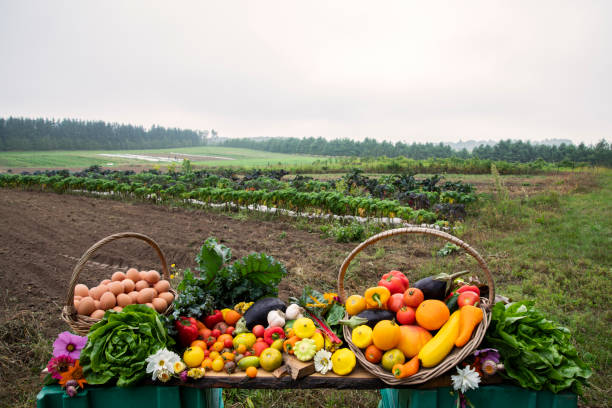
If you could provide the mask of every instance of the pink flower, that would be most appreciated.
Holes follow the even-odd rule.
[[[52,358],[48,363],[47,368],[53,379],[58,379],[58,380],[62,379],[62,373],[68,372],[68,369],[74,365],[75,361],[74,359],[67,355],[61,355]]]
[[[75,335],[67,331],[64,331],[58,335],[58,337],[53,344],[53,356],[56,357],[66,355],[74,359],[79,359],[81,350],[85,345],[87,341],[87,337]]]

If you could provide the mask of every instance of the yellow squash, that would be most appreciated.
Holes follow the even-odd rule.
[[[419,352],[418,357],[421,362],[423,367],[427,368],[436,366],[439,363],[450,353],[459,334],[460,311],[455,311],[434,337],[425,344]]]

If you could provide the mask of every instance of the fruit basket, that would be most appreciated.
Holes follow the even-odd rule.
[[[365,357],[361,349],[351,342],[351,329],[346,325],[343,330],[345,339],[350,348],[354,352],[359,363],[368,371],[390,385],[401,385],[420,384],[439,376],[462,361],[478,347],[484,336],[490,322],[490,306],[494,303],[495,293],[494,281],[491,273],[483,258],[470,246],[456,237],[442,231],[421,227],[407,227],[385,231],[371,237],[357,246],[346,258],[340,268],[338,278],[338,293],[342,301],[346,300],[344,285],[345,274],[352,260],[364,249],[380,241],[397,235],[418,234],[430,235],[447,241],[460,247],[475,259],[486,276],[489,292],[489,298],[480,298],[480,307],[483,312],[483,319],[474,331],[469,341],[462,347],[456,347],[436,366],[429,368],[421,367],[417,373],[411,376],[399,379],[393,376],[390,372],[383,369],[380,365],[369,362]]]
[[[100,248],[109,243],[120,239],[131,238],[141,240],[145,242],[154,249],[158,256],[161,264],[163,279],[169,280],[169,273],[167,263],[164,255],[161,249],[155,241],[149,237],[140,233],[130,232],[124,232],[111,235],[99,241],[90,247],[82,256],[77,263],[73,271],[65,300],[65,304],[62,310],[61,315],[62,319],[67,322],[74,332],[83,335],[87,334],[91,326],[101,319],[78,313],[75,304],[75,289],[77,282],[84,267],[88,261]],[[172,311],[173,305],[171,301],[166,304],[167,306],[161,313],[167,315]],[[176,292],[170,287],[167,291],[176,297]]]

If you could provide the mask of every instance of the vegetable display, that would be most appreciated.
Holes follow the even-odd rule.
[[[168,334],[159,314],[147,306],[141,305],[127,305],[121,313],[113,312],[107,312],[101,320],[93,325],[90,329],[87,343],[81,352],[80,361],[89,384],[105,384],[116,378],[119,387],[133,385],[145,376],[146,358],[161,349],[174,344],[173,340]]]
[[[499,302],[492,308],[491,325],[485,337],[485,342],[499,350],[506,372],[501,374],[516,381],[523,387],[538,390],[546,388],[556,393],[568,389],[580,394],[581,388],[592,373],[588,366],[580,359],[571,341],[569,330],[547,319],[544,314],[536,309],[533,301],[522,301],[505,305]]]

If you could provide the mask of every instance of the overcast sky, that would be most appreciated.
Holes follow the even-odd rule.
[[[437,141],[562,138],[593,143],[603,138],[612,139],[612,1],[450,1],[446,2],[386,1],[150,1],[56,1],[0,0],[0,117],[14,116],[92,119],[148,126],[157,125],[198,129],[215,129],[224,137],[282,136],[362,139],[366,137],[396,141]]]

